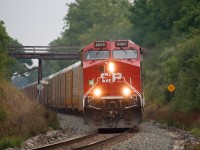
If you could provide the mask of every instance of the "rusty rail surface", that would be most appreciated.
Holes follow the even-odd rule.
[[[124,140],[124,138],[127,134],[132,132],[133,130],[134,129],[130,129],[126,131],[115,136],[101,141],[94,143],[83,146],[75,149],[76,150],[86,150],[98,148],[106,144],[108,144],[119,139],[123,138]]]
[[[46,150],[60,148],[64,146],[70,145],[76,143],[80,142],[93,137],[98,135],[99,133],[97,132],[93,132],[95,133],[92,133],[88,135],[81,137],[69,140],[66,140],[61,142],[55,143],[48,145],[40,147],[34,148],[31,150]]]

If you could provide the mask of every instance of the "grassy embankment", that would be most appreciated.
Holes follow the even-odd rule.
[[[0,79],[0,149],[3,149],[9,147],[13,147],[20,146],[22,142],[26,139],[39,133],[45,133],[48,129],[50,127],[57,128],[58,124],[56,114],[48,110],[42,105],[36,103],[30,100],[25,96],[17,89],[11,85],[7,81]]]
[[[165,124],[168,126],[173,126],[189,131],[193,134],[200,137],[200,116],[198,112],[182,113],[184,112],[175,112],[171,110],[169,105],[164,105],[156,104],[152,104],[150,105],[146,105],[144,113],[145,119],[150,119],[158,121],[160,123]]]

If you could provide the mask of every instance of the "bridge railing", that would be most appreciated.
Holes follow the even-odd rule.
[[[9,54],[9,55],[18,59],[39,59],[58,60],[80,60],[81,55],[80,54],[81,51],[79,47],[72,46],[68,47],[70,46],[14,46],[8,48]]]
[[[72,46],[68,47],[70,46],[10,46],[12,47],[8,47],[8,50],[10,54],[19,53],[34,53],[32,54],[39,53],[45,53],[60,54],[64,54],[68,53],[67,54],[71,53],[72,54],[76,54],[80,52],[80,48],[78,47]]]

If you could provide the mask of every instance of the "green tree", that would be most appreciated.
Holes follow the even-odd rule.
[[[69,9],[68,13],[65,18],[66,26],[66,28],[63,34],[63,39],[68,43],[71,45],[84,45],[94,41],[94,40],[98,40],[126,38],[130,38],[130,30],[131,25],[128,19],[127,18],[130,14],[129,9],[131,5],[128,1],[129,0],[104,0],[100,1],[96,0],[77,0],[73,3],[69,4]]]
[[[4,26],[4,22],[2,21],[0,21],[0,76],[2,77],[6,77],[8,74],[7,66],[9,65],[9,60],[6,48],[8,46],[9,42],[9,37]]]
[[[130,20],[133,25],[132,36],[132,40],[147,47],[145,52],[144,67],[145,76],[144,76],[146,100],[153,101],[159,103],[169,103],[166,100],[167,94],[166,89],[169,84],[172,83],[177,87],[173,96],[172,106],[173,110],[185,112],[196,111],[200,109],[200,98],[198,93],[200,81],[199,76],[200,71],[199,56],[200,46],[198,41],[200,41],[199,37],[200,25],[200,2],[197,0],[188,1],[190,0],[175,1],[171,0],[167,1],[163,0],[158,1],[148,0],[135,0],[131,10]]]
[[[50,45],[76,46],[80,46],[79,52],[82,47],[88,44],[97,40],[125,39],[130,39],[131,33],[132,25],[128,19],[128,17],[130,14],[130,9],[131,5],[128,0],[100,0],[102,1],[94,0],[76,0],[75,2],[68,5],[69,9],[65,17],[65,23],[66,25],[64,31],[60,37],[50,43]],[[44,72],[43,76],[46,76],[66,67],[76,61],[44,61]]]
[[[8,56],[8,49],[6,49],[10,46],[22,46],[18,41],[13,39],[8,35],[4,26],[4,22],[2,21],[0,21],[0,76],[6,78],[6,79],[11,80],[11,77],[14,72],[19,72],[25,70],[26,68],[24,64],[27,63],[25,64],[31,65],[32,63],[32,61],[30,60],[17,60],[14,58]]]

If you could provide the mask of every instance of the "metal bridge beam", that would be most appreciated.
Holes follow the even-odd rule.
[[[40,82],[42,79],[42,60],[79,60],[81,59],[80,50],[78,53],[79,48],[77,47],[59,46],[13,46],[15,47],[10,47],[8,48],[9,52],[9,56],[14,57],[17,59],[36,59],[40,60],[38,62],[38,84],[40,84]]]
[[[51,60],[79,60],[81,59],[80,54],[52,54],[36,53],[15,53],[11,52],[10,54],[9,52],[9,55],[16,58],[17,59],[36,59]]]

